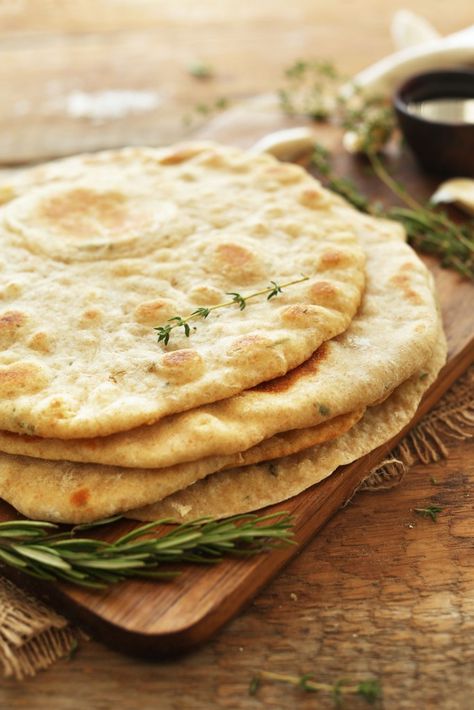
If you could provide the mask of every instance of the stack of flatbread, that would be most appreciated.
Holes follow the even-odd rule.
[[[119,513],[141,520],[169,517],[183,521],[205,516],[220,517],[253,510],[288,499],[391,438],[407,424],[445,361],[446,349],[431,276],[404,239],[400,226],[358,213],[297,166],[221,145],[194,143],[163,149],[132,149],[81,156],[31,169],[0,187],[0,495],[27,517],[72,523],[92,521]],[[158,340],[156,329],[169,325],[169,339]],[[197,309],[210,309],[207,315],[186,320]]]

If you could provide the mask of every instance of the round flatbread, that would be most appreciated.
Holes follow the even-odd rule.
[[[237,465],[242,466],[279,457],[329,440],[339,436],[357,422],[363,414],[362,410],[347,415],[343,415],[311,429],[286,432],[267,440],[243,453],[176,465],[168,469],[127,469],[100,465],[50,461],[0,454],[0,495],[27,517],[68,523],[89,522],[125,511],[132,507],[153,502],[191,485],[196,481],[213,472]]]
[[[167,415],[221,399],[281,374],[305,361],[320,344],[345,330],[356,312],[364,286],[364,256],[350,223],[338,200],[298,166],[282,164],[272,157],[211,144],[190,144],[166,149],[132,149],[82,156],[33,170],[0,190],[3,202],[0,212],[0,427],[9,431],[59,438],[102,436],[159,420]],[[169,343],[158,342],[154,326],[166,326],[173,317],[185,318],[197,310],[232,300],[231,292],[245,296],[300,279],[269,300],[267,292],[248,302],[242,311],[237,302],[190,323],[188,335],[183,326],[172,330]]]
[[[283,431],[298,428],[311,428],[329,419],[380,401],[428,361],[435,345],[439,326],[431,275],[412,249],[403,242],[403,233],[395,223],[363,216],[335,198],[334,209],[341,210],[340,219],[350,220],[367,255],[366,273],[367,285],[361,308],[345,333],[325,343],[305,362],[279,379],[266,382],[231,398],[166,418],[157,423],[107,437],[65,441],[24,436],[0,432],[0,451],[49,459],[99,463],[124,467],[158,468],[241,452]]]
[[[287,500],[330,475],[340,466],[353,462],[389,440],[402,430],[412,418],[424,393],[435,379],[446,359],[446,342],[441,330],[434,355],[423,371],[416,373],[381,404],[367,410],[363,418],[345,434],[330,442],[275,461],[271,467],[266,463],[216,473],[153,505],[128,513],[128,517],[144,521],[169,518],[182,522],[208,516],[219,518],[252,511]]]

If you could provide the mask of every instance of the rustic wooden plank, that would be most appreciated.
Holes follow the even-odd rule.
[[[97,710],[117,706],[122,710],[151,709],[176,710],[217,708],[251,710],[264,707],[333,710],[333,699],[322,694],[315,696],[279,683],[264,683],[255,699],[248,695],[249,682],[258,668],[283,673],[313,673],[320,680],[379,678],[384,690],[383,710],[416,710],[420,708],[469,709],[474,692],[474,651],[472,645],[474,571],[472,509],[472,492],[474,485],[474,441],[453,445],[447,461],[413,468],[400,487],[377,493],[359,493],[346,508],[342,509],[247,609],[197,651],[158,662],[126,657],[96,641],[82,644],[73,661],[60,663],[22,683],[2,678],[0,685],[0,707],[73,710],[79,705]],[[433,504],[444,507],[435,524],[414,514],[413,508]],[[353,710],[366,710],[368,705],[356,697],[344,706]]]
[[[234,100],[256,92],[276,90],[280,85],[283,69],[303,55],[335,59],[343,72],[353,73],[386,54],[390,46],[389,25],[392,13],[399,8],[398,0],[354,0],[341,11],[338,3],[304,0],[286,6],[280,2],[237,3],[233,0],[176,3],[123,0],[119,2],[69,1],[45,5],[35,0],[0,2],[0,162],[15,164],[43,160],[72,153],[131,144],[159,145],[182,138],[188,132],[181,119],[196,103],[209,102],[222,95]],[[72,115],[68,108],[68,100],[75,91],[94,93],[111,89],[155,92],[160,103],[155,109],[101,121]],[[444,34],[472,23],[471,0],[458,0],[455,14],[446,3],[434,8],[430,0],[418,0],[410,5],[436,24]],[[199,82],[188,75],[187,68],[195,59],[204,59],[216,68],[216,76],[211,82]],[[362,40],[360,27],[370,35],[370,42]],[[344,47],[336,41],[344,35]]]
[[[354,0],[341,11],[337,4],[330,4],[320,0],[299,0],[291,5],[273,0],[261,0],[257,3],[243,2],[236,4],[234,0],[204,0],[198,5],[192,0],[183,0],[179,3],[171,3],[167,0],[65,0],[42,5],[36,0],[2,0],[0,7],[0,34],[8,38],[26,36],[30,40],[39,35],[55,35],[136,31],[145,31],[152,27],[167,28],[193,26],[195,30],[202,28],[210,38],[221,28],[235,27],[238,35],[258,30],[263,32],[267,29],[289,30],[298,29],[301,34],[301,41],[307,42],[307,35],[300,32],[308,25],[324,26],[333,40],[343,32],[347,34],[347,42],[341,49],[346,55],[376,51],[377,46],[388,43],[388,26],[392,13],[399,8],[398,0]],[[473,18],[468,0],[461,0],[456,3],[456,13],[443,4],[434,7],[431,0],[414,0],[410,3],[413,10],[422,14],[446,33],[451,32],[468,24]],[[373,32],[370,43],[361,41],[361,37],[350,23],[357,19]],[[382,45],[379,55],[385,49]]]

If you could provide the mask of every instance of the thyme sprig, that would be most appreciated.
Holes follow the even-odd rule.
[[[325,60],[298,60],[284,71],[285,86],[279,90],[278,94],[282,110],[289,115],[305,115],[316,121],[326,121],[333,113],[338,103],[337,90],[343,79],[332,62]]]
[[[474,279],[474,222],[468,222],[463,225],[456,224],[444,211],[438,211],[415,200],[388,172],[381,158],[374,151],[368,151],[367,156],[374,172],[390,191],[394,194],[404,203],[405,207],[393,207],[386,210],[385,216],[403,224],[410,242],[414,247],[426,252],[432,253],[441,258],[442,265],[453,268],[467,278]]]
[[[189,127],[193,126],[198,121],[210,118],[220,112],[225,110],[230,106],[231,102],[227,97],[220,96],[206,103],[207,102],[197,102],[188,112],[183,115],[182,119],[184,126]]]
[[[395,113],[389,100],[385,97],[376,95],[366,96],[361,92],[356,90],[352,98],[348,100],[340,100],[337,121],[347,132],[345,136],[345,145],[352,152],[365,153],[379,153],[397,136],[397,122]]]
[[[393,138],[397,124],[396,117],[390,102],[386,97],[378,95],[366,95],[354,83],[348,99],[341,91],[342,86],[348,80],[330,61],[318,59],[298,60],[284,71],[285,86],[278,91],[281,110],[290,115],[302,115],[318,122],[329,122],[344,128],[348,133],[352,151],[365,152],[370,149],[379,151]]]
[[[183,328],[185,337],[190,337],[191,329],[189,323],[199,319],[207,319],[211,312],[220,309],[236,305],[241,311],[245,309],[249,301],[264,295],[268,301],[282,293],[284,288],[301,283],[309,279],[308,275],[301,278],[280,284],[272,280],[269,286],[261,290],[244,296],[237,292],[227,292],[226,295],[231,296],[231,299],[212,306],[204,307],[200,307],[184,318],[181,316],[175,316],[169,319],[165,325],[157,326],[153,329],[158,333],[158,342],[163,342],[165,346],[169,343],[172,331],[178,328]]]
[[[344,145],[349,151],[365,155],[374,173],[389,190],[402,202],[402,206],[387,208],[373,205],[349,180],[334,175],[330,167],[327,151],[316,149],[312,164],[326,177],[329,187],[349,200],[357,209],[400,222],[406,230],[409,242],[417,249],[439,257],[443,266],[451,267],[467,278],[474,279],[474,220],[458,225],[446,212],[418,202],[388,172],[380,155],[386,146],[399,140],[396,117],[390,101],[384,96],[367,95],[354,85],[349,97],[345,99],[340,90],[344,78],[331,63],[317,60],[306,61],[300,60],[285,71],[287,86],[279,92],[282,111],[292,114],[303,114],[315,120],[336,124],[345,130]]]
[[[331,155],[327,149],[320,145],[316,145],[310,163],[325,179],[328,187],[344,197],[359,210],[376,216],[389,218],[402,223],[407,233],[408,240],[416,249],[439,256],[443,266],[451,267],[467,278],[474,279],[474,222],[470,221],[462,225],[457,224],[443,211],[436,210],[415,200],[388,172],[380,155],[373,150],[367,151],[366,156],[374,173],[392,193],[402,202],[403,206],[385,207],[379,203],[372,203],[357,187],[352,181],[337,176],[333,173]]]
[[[423,508],[414,508],[414,512],[426,518],[431,518],[432,521],[435,522],[437,521],[437,517],[440,512],[442,512],[443,508],[437,505],[433,505]]]
[[[337,707],[340,707],[344,696],[352,695],[358,695],[364,698],[368,703],[373,704],[377,699],[381,697],[381,687],[378,679],[369,679],[356,683],[352,681],[340,680],[333,684],[316,681],[313,675],[307,674],[296,676],[261,670],[251,679],[249,690],[249,695],[256,695],[257,692],[263,680],[269,680],[286,683],[297,687],[307,692],[323,692],[331,694]]]
[[[287,513],[275,513],[264,516],[249,514],[231,517],[225,520],[201,519],[179,525],[163,534],[163,525],[173,522],[167,519],[159,520],[139,526],[112,542],[80,536],[85,530],[120,520],[120,515],[91,525],[77,526],[63,533],[54,523],[25,520],[18,520],[0,523],[0,564],[15,568],[28,575],[51,582],[64,581],[80,586],[100,589],[129,578],[169,579],[179,573],[171,569],[161,570],[161,565],[173,566],[187,562],[198,563],[218,563],[227,555],[250,556],[292,542],[292,519]]]

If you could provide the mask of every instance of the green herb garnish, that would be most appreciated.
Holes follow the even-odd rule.
[[[337,104],[336,96],[338,87],[343,79],[331,62],[323,60],[298,60],[285,71],[285,86],[278,91],[281,107],[288,115],[305,115],[316,121],[327,121],[334,111]]]
[[[436,522],[438,513],[442,512],[443,508],[435,505],[424,508],[414,508],[414,512],[426,518],[431,518],[433,522]]]
[[[227,556],[251,556],[272,548],[292,542],[292,519],[287,513],[274,513],[263,517],[251,514],[234,516],[225,520],[202,519],[182,524],[163,534],[163,526],[173,521],[159,520],[140,526],[111,542],[81,536],[83,530],[119,520],[121,515],[92,525],[78,526],[62,533],[54,523],[22,520],[0,523],[0,564],[15,568],[28,575],[47,581],[64,581],[84,587],[103,588],[129,578],[169,579],[176,576],[178,572],[160,569],[163,563],[168,567],[187,562],[198,563],[217,563]]]
[[[321,146],[316,146],[311,163],[326,180],[328,187],[344,197],[359,210],[400,222],[406,230],[409,242],[417,249],[438,256],[443,266],[454,269],[467,278],[474,279],[474,220],[458,225],[445,211],[417,201],[389,174],[380,155],[386,145],[398,139],[397,121],[392,105],[386,97],[366,95],[354,85],[351,98],[343,98],[339,92],[344,78],[330,62],[315,60],[305,61],[300,60],[285,71],[286,85],[279,93],[282,111],[292,114],[303,114],[315,120],[333,123],[346,130],[345,144],[351,152],[357,152],[366,156],[374,173],[391,192],[402,202],[402,206],[386,208],[373,204],[351,181],[333,174],[329,152]]]
[[[165,325],[155,327],[154,329],[158,335],[158,342],[163,342],[165,346],[169,343],[171,332],[177,328],[182,328],[186,337],[190,336],[191,331],[189,323],[198,319],[206,319],[212,311],[228,307],[236,304],[241,311],[245,309],[249,301],[260,296],[265,296],[270,300],[282,293],[283,288],[304,282],[310,278],[306,276],[300,278],[280,285],[273,281],[270,282],[270,286],[257,292],[250,294],[244,296],[235,292],[230,292],[225,295],[232,296],[232,299],[216,305],[207,307],[201,307],[194,311],[188,317],[176,316],[169,319]]]
[[[377,679],[369,679],[358,683],[353,681],[340,680],[333,684],[325,683],[316,681],[313,675],[309,674],[298,676],[277,673],[261,670],[250,680],[249,691],[249,695],[255,695],[261,685],[263,680],[268,680],[280,682],[292,685],[298,687],[304,691],[313,693],[322,692],[331,694],[337,707],[340,706],[344,696],[357,695],[363,698],[370,704],[372,704],[381,697],[382,692],[380,684]]]
[[[197,60],[188,65],[188,71],[190,75],[196,78],[201,79],[207,79],[211,78],[215,74],[213,67],[209,63]]]
[[[219,112],[226,109],[230,104],[230,100],[225,97],[219,97],[208,103],[202,102],[198,103],[187,113],[183,117],[183,122],[185,126],[192,126],[198,119],[209,118]]]
[[[403,202],[404,206],[384,208],[381,204],[374,204],[349,180],[335,176],[332,170],[331,153],[321,145],[316,145],[310,163],[324,178],[329,188],[341,195],[359,210],[375,216],[388,218],[400,222],[405,228],[409,242],[417,249],[437,255],[441,260],[442,265],[453,268],[467,278],[474,279],[474,220],[460,225],[451,220],[445,212],[435,210],[416,201],[388,172],[380,156],[372,150],[365,154],[375,174],[393,194]]]

